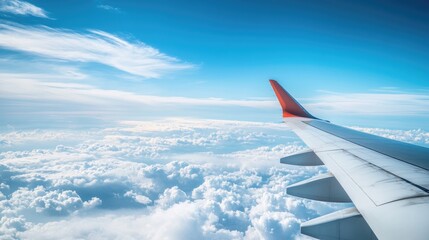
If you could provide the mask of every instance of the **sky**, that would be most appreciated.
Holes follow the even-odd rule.
[[[0,0],[0,240],[27,239],[308,239],[300,233],[300,223],[351,206],[303,199],[286,194],[286,186],[328,172],[324,166],[299,167],[280,164],[278,159],[308,149],[282,122],[280,107],[267,80],[276,79],[314,116],[364,132],[428,147],[429,141],[429,6],[425,1],[222,1],[98,1],[78,0],[72,1]]]
[[[314,115],[342,125],[355,125],[371,127],[410,128],[428,129],[429,48],[428,4],[424,1],[413,1],[405,3],[401,1],[380,2],[366,1],[211,1],[76,1],[69,3],[54,1],[34,1],[30,2],[3,0],[0,10],[1,99],[0,108],[2,115],[1,130],[11,126],[16,128],[51,127],[68,128],[91,127],[112,123],[125,119],[158,119],[168,117],[185,117],[276,122],[281,120],[278,106],[267,79],[275,78]]]

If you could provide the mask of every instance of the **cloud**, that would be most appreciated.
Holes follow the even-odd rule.
[[[336,93],[331,92],[314,98],[308,99],[309,103],[307,108],[322,112],[330,112],[355,115],[369,115],[392,116],[403,116],[428,115],[429,103],[429,95],[426,94],[398,92],[392,93]]]
[[[291,239],[295,237],[299,232],[300,227],[299,222],[294,215],[286,212],[264,212],[262,216],[254,220],[252,223],[254,227],[257,230],[259,239],[279,239],[284,238]]]
[[[111,214],[99,217],[73,218],[68,221],[59,221],[37,226],[27,232],[20,235],[23,239],[100,239],[106,238],[111,239],[240,239],[240,234],[236,232],[223,231],[215,232],[205,231],[202,227],[207,219],[203,216],[198,204],[195,203],[185,202],[173,206],[167,209],[158,209],[149,215],[145,215],[140,211],[126,215],[119,215]],[[64,227],[66,223],[68,227]]]
[[[24,216],[12,217],[8,217],[2,216],[0,219],[0,239],[5,240],[9,240],[18,239],[17,234],[30,228],[31,224],[27,222],[25,218],[22,217]]]
[[[72,110],[80,113],[90,115],[101,115],[103,110],[105,113],[120,112],[131,114],[135,114],[135,107],[149,111],[171,112],[178,111],[179,108],[198,111],[198,106],[223,107],[240,107],[264,109],[279,109],[279,103],[274,99],[243,99],[207,98],[199,98],[175,96],[163,96],[149,95],[123,90],[106,89],[83,83],[79,80],[87,76],[72,68],[65,68],[66,72],[62,74],[54,73],[42,73],[38,74],[22,73],[0,73],[0,98],[12,101],[23,100],[14,111],[20,111],[19,106],[26,105],[33,106],[31,110],[37,112],[50,111],[59,114]],[[372,93],[364,94],[360,93],[344,94],[333,93],[329,95],[324,95],[310,99],[306,99],[306,106],[311,112],[338,115],[353,115],[402,116],[427,116],[429,107],[429,98],[426,94],[398,93]],[[47,108],[45,103],[50,103]],[[63,82],[57,82],[59,78]]]
[[[45,18],[49,18],[46,11],[41,8],[34,5],[30,3],[25,1],[15,0],[0,0],[0,11],[19,15],[29,15],[37,17]]]
[[[124,121],[112,127],[89,130],[36,130],[20,131],[12,130],[2,135],[3,140],[8,142],[7,149],[0,151],[0,224],[0,235],[10,238],[33,239],[79,239],[187,239],[194,237],[198,239],[290,239],[299,238],[299,224],[312,218],[351,206],[348,204],[335,204],[308,200],[287,195],[285,189],[289,185],[328,171],[323,167],[297,167],[279,164],[279,158],[304,149],[303,145],[282,123],[265,123],[236,121],[185,119],[166,119],[155,121]],[[374,132],[403,135],[411,141],[422,141],[413,136],[424,136],[428,133],[421,130],[391,132],[387,129],[379,129]],[[48,144],[33,145],[35,139]]]
[[[117,12],[118,13],[122,11],[118,8],[108,5],[104,4],[99,4],[101,5],[97,5],[97,8],[109,11]]]
[[[383,137],[392,139],[400,141],[412,143],[429,144],[429,132],[425,131],[421,129],[403,130],[397,130],[378,128],[368,128],[353,126],[349,128],[351,128],[360,131],[376,135]]]
[[[90,30],[85,33],[79,33],[71,30],[50,28],[46,26],[29,26],[6,23],[0,24],[0,47],[7,49],[28,53],[47,58],[67,61],[72,62],[90,62],[103,64],[123,71],[132,74],[148,78],[158,78],[163,74],[170,71],[193,68],[193,65],[182,62],[175,58],[162,53],[158,50],[141,42],[130,42],[109,33],[98,30]]]
[[[50,130],[33,129],[35,130],[19,131],[11,131],[4,133],[0,135],[0,147],[4,150],[9,148],[16,149],[15,147],[25,147],[25,145],[30,145],[33,147],[38,147],[57,146],[59,142],[66,144],[72,142],[82,141],[86,138],[90,137],[91,133],[87,132],[83,132],[77,133],[74,131],[68,130],[48,131]]]
[[[59,82],[53,82],[35,79],[26,74],[22,75],[16,74],[4,74],[0,73],[1,81],[0,98],[11,99],[29,100],[50,101],[58,101],[76,103],[87,105],[107,105],[116,109],[118,105],[125,104],[140,104],[153,106],[156,105],[166,105],[175,106],[179,105],[186,106],[238,106],[259,108],[272,107],[278,107],[274,101],[262,100],[233,100],[218,98],[195,98],[185,97],[163,96],[144,95],[126,91],[103,89],[97,88],[91,85],[73,82],[69,83]]]
[[[43,186],[37,186],[35,189],[21,188],[14,192],[6,202],[11,211],[14,211],[17,215],[23,211],[33,210],[37,213],[44,213],[48,215],[59,216],[68,215],[84,208],[92,208],[101,204],[100,199],[95,197],[86,202],[82,201],[79,195],[75,191],[67,190],[64,191],[56,190],[47,191]]]
[[[170,207],[175,204],[186,201],[188,199],[187,194],[176,186],[173,186],[175,187],[165,189],[164,193],[163,193],[157,201],[157,204],[161,207],[166,209]]]
[[[8,226],[2,233],[10,237],[40,239],[54,236],[67,239],[79,238],[148,239],[160,238],[169,239],[188,239],[191,235],[198,239],[241,239],[270,234],[269,224],[281,226],[276,233],[294,237],[298,231],[294,228],[289,228],[278,217],[285,211],[291,222],[299,222],[302,216],[314,216],[318,214],[315,210],[307,210],[302,200],[293,200],[284,193],[284,186],[322,172],[324,168],[288,169],[278,163],[279,157],[303,148],[294,139],[287,136],[288,131],[282,124],[211,120],[181,119],[167,119],[160,121],[144,122],[126,121],[112,128],[71,133],[67,131],[52,130],[10,131],[3,136],[9,150],[0,152],[1,163],[0,172],[4,185],[0,190],[0,215],[5,216],[5,221],[22,223]],[[197,152],[203,152],[211,157],[178,161]],[[53,141],[38,149],[32,144],[36,138],[41,142],[49,141],[52,136]],[[322,208],[329,212],[337,208],[322,204],[310,208]],[[275,201],[258,200],[264,193],[268,199],[278,199]],[[289,141],[296,146],[283,145]],[[276,204],[289,206],[277,208]],[[270,214],[263,215],[268,209]],[[300,202],[292,204],[287,201]]]
[[[134,199],[137,202],[141,204],[146,205],[152,203],[152,200],[149,198],[143,195],[140,195],[131,190],[129,191],[127,191],[124,195],[124,197],[130,197]]]

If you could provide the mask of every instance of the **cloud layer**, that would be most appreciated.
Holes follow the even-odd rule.
[[[141,42],[130,42],[112,34],[98,30],[90,30],[85,33],[79,33],[71,30],[50,28],[46,26],[28,26],[15,24],[3,23],[0,26],[0,47],[7,49],[28,53],[48,58],[68,61],[73,62],[90,62],[103,64],[123,71],[132,74],[148,78],[158,78],[163,74],[170,71],[192,68],[193,65],[182,62],[175,58],[169,56],[160,52],[156,49]]]
[[[2,223],[0,232],[4,239],[50,239],[54,238],[74,239],[78,238],[93,239],[107,238],[112,239],[189,239],[189,237],[213,239],[275,239],[281,236],[293,238],[299,234],[299,222],[342,207],[329,204],[311,202],[286,195],[284,189],[289,184],[325,172],[324,168],[298,168],[282,166],[277,159],[283,156],[305,148],[282,124],[268,124],[249,122],[181,119],[167,119],[162,121],[142,122],[123,122],[116,127],[89,131],[67,131],[53,130],[11,131],[1,135],[0,172],[1,177],[0,214]],[[36,141],[46,143],[34,148]]]
[[[10,131],[2,134],[0,140],[0,179],[0,239],[79,239],[253,239],[299,238],[299,224],[304,221],[348,206],[347,204],[331,204],[296,198],[286,194],[285,189],[289,185],[327,171],[324,167],[296,167],[279,164],[279,158],[306,149],[299,140],[281,124],[231,121],[183,119],[166,119],[157,121],[125,121],[114,127],[87,131],[42,130],[20,131]],[[363,129],[367,131],[382,134],[400,135],[410,142],[427,141],[427,133],[420,130],[412,131],[392,131],[384,129]]]
[[[97,8],[102,9],[108,11],[117,12],[115,13],[120,13],[121,11],[120,9],[109,5],[104,4],[101,4],[97,5]]]

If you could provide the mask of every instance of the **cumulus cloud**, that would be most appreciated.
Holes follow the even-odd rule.
[[[70,214],[85,207],[93,207],[101,203],[100,199],[94,198],[85,203],[75,191],[68,190],[62,191],[58,190],[48,191],[42,186],[38,186],[34,189],[20,188],[17,191],[13,192],[9,199],[4,204],[8,205],[11,211],[18,213],[24,211],[33,210],[37,213],[44,213],[48,215],[57,215],[61,216]]]
[[[0,26],[0,47],[7,49],[24,52],[48,58],[68,61],[73,62],[93,62],[103,64],[123,71],[132,74],[149,78],[157,78],[166,72],[175,70],[188,69],[193,67],[193,65],[182,62],[175,58],[162,53],[158,50],[141,42],[131,42],[109,33],[98,30],[90,30],[85,33],[79,33],[71,30],[50,28],[46,26],[29,26],[14,24],[2,23]]]
[[[1,151],[0,180],[0,234],[3,238],[42,239],[62,238],[60,239],[190,239],[260,239],[299,238],[299,224],[312,218],[350,206],[349,204],[333,204],[302,199],[287,195],[285,190],[288,185],[326,172],[326,167],[296,167],[279,164],[279,158],[304,149],[303,144],[286,129],[284,124],[212,120],[180,119],[166,119],[157,121],[125,121],[114,127],[95,130],[70,132],[54,130],[24,131],[11,130],[2,137],[9,142],[8,150]],[[47,141],[52,137],[57,144],[49,144],[36,148],[31,144],[38,135],[41,142]]]
[[[294,215],[286,212],[265,212],[258,218],[254,219],[252,224],[257,231],[259,239],[278,239],[283,238],[292,239],[298,233],[299,227],[299,222]]]
[[[187,119],[167,119],[162,121],[142,122],[125,121],[116,127],[75,134],[65,131],[49,130],[11,131],[3,135],[2,139],[8,142],[8,150],[0,153],[3,166],[0,173],[2,177],[1,214],[11,221],[17,219],[24,224],[22,228],[9,227],[4,231],[7,236],[26,238],[48,238],[54,236],[67,238],[112,238],[151,239],[156,238],[179,239],[189,238],[190,231],[198,239],[243,239],[252,223],[252,216],[261,217],[252,210],[258,202],[259,190],[280,180],[282,185],[319,173],[321,169],[294,170],[281,173],[269,170],[280,156],[303,148],[287,135],[288,131],[282,124],[268,124],[249,122]],[[51,139],[58,144],[48,144],[43,148],[34,149],[33,140],[46,141]],[[195,152],[204,152],[209,158],[185,160]],[[297,147],[288,148],[276,141],[290,142]],[[270,150],[282,149],[268,157]],[[110,214],[100,214],[110,208]],[[262,227],[252,232],[265,231]],[[51,218],[46,223],[43,216]],[[281,199],[289,198],[282,193]],[[132,214],[126,209],[135,209]],[[260,172],[256,171],[261,165]]]
[[[48,18],[47,13],[45,10],[30,3],[25,1],[15,0],[0,0],[0,11],[3,12],[19,15],[29,15],[37,17],[46,18]]]
[[[124,197],[130,197],[134,199],[137,202],[141,204],[146,205],[152,203],[152,200],[149,198],[143,195],[138,194],[131,190],[129,191],[127,191],[124,195]]]
[[[159,197],[159,200],[157,200],[157,204],[162,207],[164,208],[168,208],[177,203],[186,201],[188,197],[187,196],[185,192],[180,189],[176,186],[173,186],[175,187],[165,189],[164,193]]]
[[[205,218],[202,216],[197,204],[187,202],[175,205],[167,209],[158,209],[149,215],[142,214],[141,210],[137,214],[119,215],[108,215],[100,217],[78,218],[74,218],[66,222],[54,222],[37,226],[19,236],[25,239],[100,239],[104,238],[115,239],[203,239],[208,237],[203,231],[201,227],[204,223]],[[223,233],[222,231],[218,234],[215,232],[210,234],[211,239],[236,239],[241,235],[237,233]],[[65,223],[69,227],[63,227]]]
[[[31,146],[34,148],[42,147],[45,148],[50,146],[59,147],[64,146],[61,144],[67,144],[81,141],[91,136],[94,136],[94,132],[81,131],[79,132],[68,130],[60,130],[54,131],[39,129],[32,129],[34,130],[20,131],[11,131],[4,133],[0,134],[0,150],[10,150],[25,149]]]
[[[3,240],[11,240],[16,239],[18,238],[17,234],[26,230],[31,227],[31,224],[27,222],[25,218],[22,217],[24,216],[12,217],[8,217],[2,216],[0,219],[0,239]]]

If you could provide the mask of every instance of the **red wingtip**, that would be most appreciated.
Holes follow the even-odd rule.
[[[283,87],[275,80],[269,80],[270,83],[275,93],[282,108],[283,116],[284,117],[303,117],[316,119],[316,118],[306,111],[285,89],[284,91]]]

